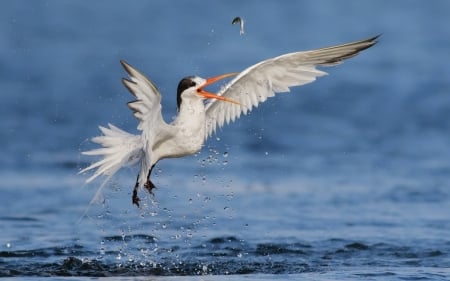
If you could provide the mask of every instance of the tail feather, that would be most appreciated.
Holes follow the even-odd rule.
[[[92,156],[101,156],[102,158],[80,171],[79,174],[96,169],[92,176],[87,179],[85,183],[90,183],[98,177],[102,175],[106,177],[97,190],[89,205],[79,220],[80,221],[85,217],[90,207],[93,203],[102,200],[102,189],[116,172],[122,167],[132,165],[142,161],[146,158],[143,149],[143,145],[141,136],[131,134],[120,129],[112,124],[108,124],[108,127],[104,127],[100,126],[99,128],[103,135],[94,138],[90,141],[101,145],[103,147],[83,152],[81,154]]]
[[[79,173],[83,173],[90,170],[97,169],[92,176],[87,179],[86,184],[96,179],[99,175],[104,175],[109,177],[113,175],[122,167],[132,165],[138,163],[144,155],[141,137],[139,136],[128,133],[111,124],[108,124],[108,128],[100,126],[100,130],[103,134],[102,136],[94,137],[92,141],[103,146],[104,147],[84,152],[81,154],[93,156],[103,156],[102,159],[81,170]]]

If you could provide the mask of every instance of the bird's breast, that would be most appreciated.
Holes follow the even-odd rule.
[[[198,111],[193,112],[188,110],[180,113],[176,120],[172,124],[173,137],[165,142],[165,151],[169,153],[164,157],[180,157],[190,155],[196,153],[202,148],[205,137],[206,128],[205,123],[205,116],[204,112]]]

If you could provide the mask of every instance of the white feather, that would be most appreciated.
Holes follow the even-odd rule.
[[[243,71],[221,90],[218,94],[240,103],[239,105],[220,101],[214,101],[206,105],[206,115],[207,137],[213,134],[216,130],[225,124],[238,118],[242,112],[246,114],[260,103],[266,101],[268,97],[273,97],[276,93],[289,92],[291,87],[303,85],[315,81],[317,77],[326,75],[327,73],[316,68],[318,66],[331,66],[339,64],[345,59],[355,56],[361,51],[370,47],[376,43],[378,36],[368,39],[341,45],[309,51],[290,53],[266,60],[249,67]]]
[[[93,142],[99,144],[100,148],[82,153],[91,156],[101,156],[99,160],[80,171],[82,173],[92,170],[96,170],[85,182],[90,182],[100,176],[106,176],[105,180],[101,185],[94,198],[98,198],[102,188],[111,177],[123,166],[140,164],[138,187],[142,187],[146,183],[150,168],[162,158],[179,157],[192,154],[200,150],[205,139],[222,126],[234,121],[277,93],[290,91],[290,87],[299,86],[315,81],[317,77],[323,76],[327,73],[317,69],[318,66],[330,66],[338,64],[375,44],[377,36],[369,39],[332,47],[303,52],[290,53],[260,62],[246,69],[217,93],[240,104],[214,100],[205,106],[198,92],[207,80],[197,77],[190,78],[193,85],[183,90],[181,96],[183,102],[180,107],[179,113],[171,125],[164,122],[161,112],[161,96],[155,85],[141,73],[125,62],[121,62],[123,66],[129,75],[129,79],[123,79],[123,83],[136,99],[127,104],[139,122],[137,129],[141,131],[141,135],[130,134],[110,124],[106,127],[99,127],[102,135],[92,138]]]

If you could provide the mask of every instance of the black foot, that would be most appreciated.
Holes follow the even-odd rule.
[[[132,203],[138,207],[140,207],[140,203],[139,205],[140,199],[138,195],[139,184],[138,181],[137,181],[134,187],[132,197]],[[148,179],[144,186],[146,188],[150,195],[154,196],[153,189],[154,189],[157,187]]]
[[[153,165],[149,171],[147,176],[147,180],[144,186],[152,197],[153,195],[154,197],[153,190],[157,187],[151,182],[150,177],[151,173],[155,165]],[[139,176],[138,174],[136,181],[133,191],[132,199],[132,203],[136,205],[138,207],[140,207],[139,201],[140,203],[140,198],[138,197],[139,181]]]
[[[157,187],[152,183],[150,179],[147,179],[147,181],[144,185],[144,186],[147,190],[149,193],[149,194],[153,196],[154,195],[153,190],[154,189]]]

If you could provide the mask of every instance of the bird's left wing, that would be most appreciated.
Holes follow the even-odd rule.
[[[376,44],[379,35],[368,39],[340,45],[309,51],[290,53],[266,60],[252,66],[243,71],[221,90],[218,95],[226,97],[239,103],[237,104],[214,100],[206,105],[206,136],[209,136],[226,123],[234,122],[242,113],[246,114],[268,98],[273,97],[275,93],[288,92],[290,87],[303,85],[315,81],[316,78],[328,74],[316,68],[318,66],[331,66],[339,64],[345,59],[351,58],[360,52]]]

